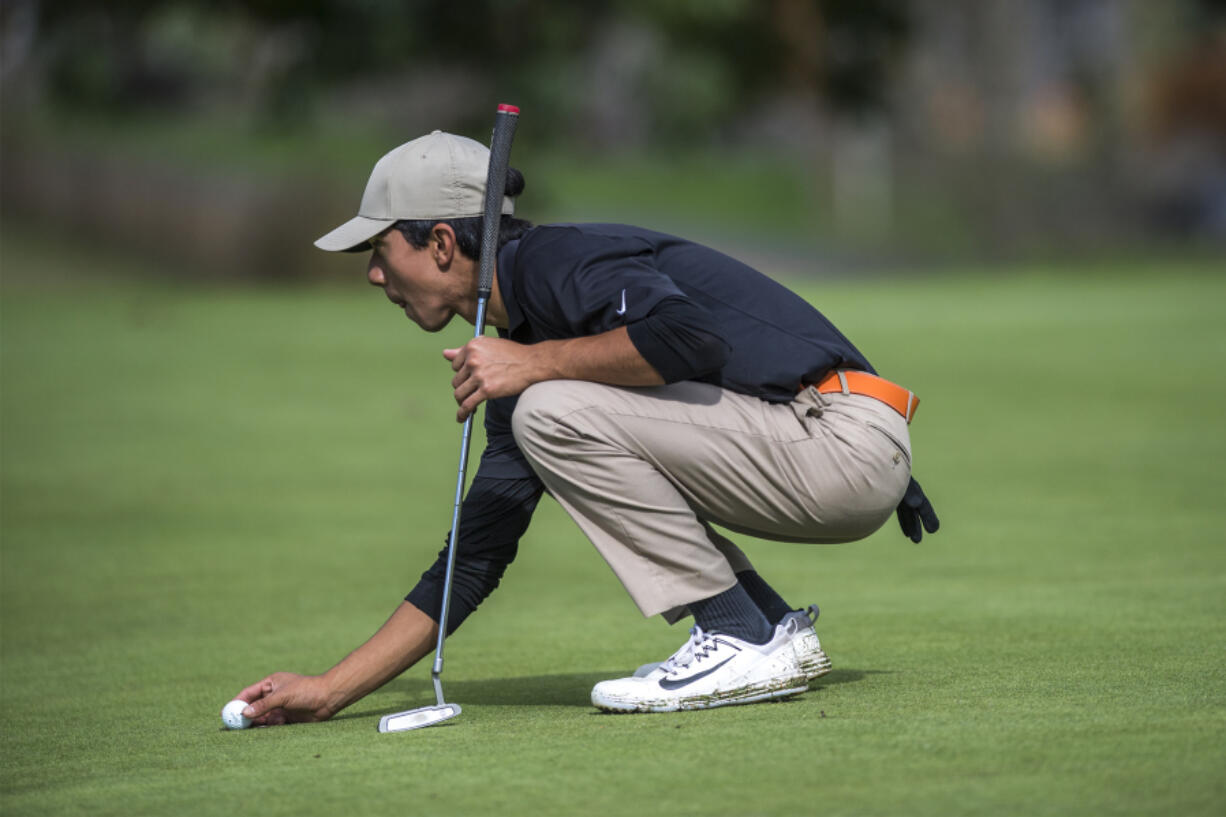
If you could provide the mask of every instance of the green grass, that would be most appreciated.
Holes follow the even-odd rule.
[[[353,273],[349,287],[199,288],[130,277],[130,263],[26,240],[8,230],[3,240],[0,627],[0,811],[6,814],[740,814],[911,815],[1220,814],[1226,806],[1226,560],[1221,472],[1226,398],[1226,278],[1197,266],[1059,269],[799,285],[890,375],[914,387],[925,400],[913,429],[918,473],[943,516],[943,532],[914,547],[891,525],[865,542],[833,548],[745,542],[761,569],[794,604],[821,602],[821,635],[837,669],[796,702],[661,716],[599,716],[586,701],[591,683],[675,650],[685,630],[641,619],[607,568],[555,505],[545,501],[503,586],[449,644],[445,689],[465,713],[444,727],[385,737],[374,730],[379,715],[431,701],[425,664],[325,724],[242,732],[221,732],[217,711],[239,688],[274,670],[322,671],[374,630],[434,556],[448,522],[458,437],[440,348],[468,336],[460,324],[438,337],[420,334]]]

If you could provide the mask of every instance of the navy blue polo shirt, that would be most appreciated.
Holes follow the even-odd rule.
[[[497,277],[509,324],[499,335],[522,344],[595,335],[625,326],[636,348],[667,382],[694,379],[777,403],[790,402],[802,384],[815,383],[834,368],[874,371],[867,360],[829,320],[795,293],[743,263],[707,247],[669,235],[629,226],[609,224],[565,224],[536,227],[499,251]],[[487,445],[463,506],[448,631],[453,630],[497,585],[544,489],[515,443],[510,424],[516,396],[486,402]],[[405,599],[438,619],[446,550]]]

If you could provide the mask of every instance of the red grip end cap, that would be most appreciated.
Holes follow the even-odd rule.
[[[519,107],[511,104],[499,104],[497,110],[501,113],[507,113],[517,115],[520,113]]]

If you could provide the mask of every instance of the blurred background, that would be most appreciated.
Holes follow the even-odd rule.
[[[310,241],[354,213],[370,167],[387,149],[438,127],[487,141],[496,102],[516,102],[524,111],[513,160],[529,178],[519,213],[535,221],[617,219],[680,232],[733,251],[778,274],[1145,253],[1221,253],[1226,246],[1226,0],[588,0],[582,3],[535,0],[251,0],[110,0],[4,0],[1,4],[2,230],[62,230],[169,262],[177,275],[299,277],[337,270],[337,260],[311,249]]]

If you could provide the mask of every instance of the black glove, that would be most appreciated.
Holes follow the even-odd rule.
[[[915,543],[920,543],[925,530],[929,533],[935,533],[939,528],[939,520],[931,504],[917,481],[912,478],[902,500],[896,510],[898,520],[904,534]]]

